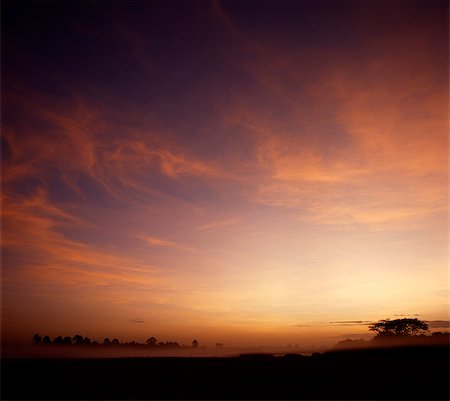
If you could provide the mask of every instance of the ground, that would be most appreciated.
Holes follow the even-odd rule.
[[[138,358],[94,359],[14,359],[2,360],[2,399],[210,399],[410,399],[449,399],[449,347],[411,347],[330,352],[305,356],[293,354],[280,357],[265,355],[246,355],[230,358]]]

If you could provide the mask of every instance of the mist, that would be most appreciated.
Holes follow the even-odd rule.
[[[201,347],[197,348],[187,347],[181,347],[168,349],[160,348],[138,347],[119,345],[121,346],[112,346],[94,345],[86,346],[60,345],[56,346],[12,344],[3,344],[1,349],[3,358],[115,358],[181,357],[191,358],[196,357],[235,357],[244,354],[268,354],[276,356],[290,354],[292,353],[306,355],[310,355],[314,352],[322,352],[328,350],[328,347],[304,347],[274,346],[250,346],[215,348],[211,347]]]

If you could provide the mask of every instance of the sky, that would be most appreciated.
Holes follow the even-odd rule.
[[[116,337],[123,341],[144,341],[148,337],[188,344],[195,338],[201,344],[252,345],[309,344],[368,334],[368,323],[387,318],[416,317],[448,328],[449,312],[448,231],[448,7],[447,1],[168,1],[2,2],[1,314],[3,342],[30,341],[34,332],[53,337],[80,334],[99,340]]]

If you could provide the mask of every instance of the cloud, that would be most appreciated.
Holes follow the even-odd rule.
[[[170,248],[187,252],[196,253],[200,252],[195,248],[191,247],[181,244],[170,241],[164,240],[160,238],[152,237],[141,235],[137,235],[136,237],[144,241],[150,245],[150,246],[155,247]]]
[[[172,131],[141,110],[131,109],[125,104],[121,104],[122,110],[116,113],[104,105],[109,101],[98,102],[94,96],[87,100],[86,95],[78,94],[58,102],[55,98],[31,91],[23,87],[8,90],[6,96],[11,106],[30,116],[19,124],[11,118],[5,126],[4,140],[8,149],[8,157],[2,160],[3,193],[20,199],[23,187],[37,181],[48,190],[51,197],[57,196],[63,203],[78,207],[72,207],[74,217],[83,211],[85,205],[98,203],[101,199],[108,204],[105,210],[110,206],[128,208],[134,215],[140,210],[150,214],[157,211],[162,215],[173,208],[198,213],[201,208],[195,201],[199,186],[209,187],[212,192],[220,186],[220,181],[227,180],[225,172],[215,160],[205,161],[177,138]],[[181,245],[178,249],[190,252],[197,252],[191,247]],[[128,121],[139,121],[139,124],[128,125]],[[123,117],[116,123],[118,113]]]
[[[395,314],[392,316],[399,317],[409,317],[412,315],[410,314]],[[411,316],[417,317],[420,315],[418,314],[414,314]]]
[[[143,287],[153,286],[162,280],[156,278],[157,270],[153,265],[146,264],[107,250],[102,250],[93,245],[73,239],[62,232],[77,229],[81,229],[89,231],[94,229],[93,225],[73,215],[73,208],[66,206],[66,210],[50,201],[48,194],[44,188],[40,187],[29,198],[3,194],[2,199],[2,221],[3,225],[2,248],[9,251],[22,252],[27,258],[12,270],[8,270],[8,274],[15,275],[21,273],[25,277],[43,282],[73,286],[80,286],[137,285]]]
[[[175,177],[185,175],[212,176],[218,176],[219,174],[217,170],[212,166],[205,163],[200,160],[186,158],[183,154],[174,154],[171,150],[165,149],[161,149],[157,151],[150,151],[149,154],[158,158],[160,163],[161,169],[165,174],[171,177]]]
[[[377,54],[374,59],[357,60],[365,79],[359,79],[344,60],[337,59],[332,70],[312,72],[313,78],[304,74],[296,67],[301,60],[267,44],[257,46],[256,58],[262,62],[241,65],[251,71],[260,86],[268,90],[260,101],[275,109],[282,104],[285,111],[282,117],[260,108],[254,93],[238,91],[226,105],[227,113],[214,116],[249,140],[250,148],[246,160],[230,156],[222,161],[206,160],[205,156],[177,140],[173,132],[151,118],[142,118],[141,111],[122,111],[125,117],[143,121],[142,126],[127,127],[108,123],[112,113],[97,105],[81,100],[73,105],[61,106],[54,112],[49,100],[36,95],[7,96],[30,114],[46,122],[50,128],[45,133],[30,131],[26,141],[18,141],[14,125],[6,127],[6,138],[13,150],[14,160],[7,165],[5,182],[16,182],[28,176],[46,177],[51,164],[60,166],[61,176],[67,185],[83,197],[78,179],[85,173],[111,197],[120,201],[144,204],[143,198],[148,196],[171,202],[184,201],[160,184],[161,178],[173,180],[175,185],[181,185],[186,178],[198,179],[205,186],[218,193],[225,182],[232,192],[252,203],[297,210],[300,218],[324,226],[348,227],[366,226],[376,230],[398,227],[420,227],[423,222],[446,212],[446,154],[445,149],[446,133],[440,92],[429,90],[422,94],[423,103],[413,101],[431,79],[427,69],[405,68],[411,79],[417,76],[418,80],[390,82],[405,69],[403,62],[389,65],[389,50]],[[304,92],[292,93],[283,84],[286,77],[302,86]],[[214,3],[213,7],[220,16],[223,10],[221,3]],[[375,79],[382,72],[387,78],[386,82]],[[304,105],[307,99],[309,104],[318,104],[310,110]],[[399,90],[391,95],[392,85]],[[432,138],[424,132],[434,132]],[[401,58],[411,57],[402,53]]]
[[[295,327],[301,327],[320,326],[330,326],[328,325],[335,326],[367,326],[372,324],[375,322],[368,320],[344,320],[342,321],[337,321],[321,322],[307,323],[295,325]]]
[[[240,125],[243,132],[253,137],[257,151],[256,161],[261,174],[255,177],[254,186],[247,192],[250,201],[275,207],[299,209],[304,217],[316,223],[331,226],[348,225],[362,225],[377,229],[389,227],[419,227],[423,222],[446,212],[447,135],[444,105],[445,94],[437,85],[428,68],[405,67],[404,61],[410,56],[402,54],[398,63],[392,71],[388,53],[376,56],[377,60],[358,60],[362,73],[356,76],[343,60],[338,60],[324,77],[316,76],[308,82],[308,77],[295,72],[295,61],[288,60],[279,66],[259,64],[257,70],[262,69],[276,81],[284,78],[280,71],[285,71],[292,81],[300,83],[307,93],[290,99],[275,90],[262,77],[259,82],[267,88],[272,100],[267,99],[268,104],[277,105],[286,102],[287,108],[282,118],[261,112],[248,95],[239,94],[228,120]],[[307,100],[318,105],[309,115],[299,107]],[[402,74],[403,70],[410,78],[397,83],[394,78]],[[267,58],[271,60],[280,58],[272,57],[268,48]],[[378,80],[381,73],[387,80]]]
[[[220,228],[228,226],[237,224],[239,221],[239,219],[227,219],[223,220],[220,220],[205,224],[198,227],[198,230],[207,230],[211,229]]]
[[[375,323],[376,322],[365,320],[351,320],[349,321],[334,321],[328,322],[331,324],[335,326],[352,326],[359,325],[368,326]],[[450,326],[450,321],[444,320],[435,320],[433,321],[425,321],[429,326],[430,329],[443,328],[449,328]],[[410,315],[393,315],[396,316],[412,316]],[[418,315],[413,315],[416,316]]]
[[[137,323],[139,324],[146,323],[146,321],[141,319],[134,319],[130,320],[130,322]]]
[[[370,325],[374,323],[373,321],[363,320],[351,320],[347,321],[333,321],[329,322],[331,325],[336,326],[349,326],[362,325],[366,326]]]
[[[180,151],[176,151],[177,144],[165,144],[161,142],[157,133],[146,137],[143,136],[138,139],[117,140],[105,157],[108,162],[121,167],[130,169],[135,172],[144,167],[149,167],[153,165],[159,166],[162,172],[168,176],[173,178],[185,175],[212,176],[218,176],[219,172],[215,167],[192,157],[188,157]]]
[[[173,243],[173,242],[160,239],[151,237],[138,237],[148,242],[151,246],[168,247],[177,247],[177,244]]]

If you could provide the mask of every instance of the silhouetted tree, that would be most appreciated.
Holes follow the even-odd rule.
[[[419,334],[429,330],[428,324],[416,318],[406,318],[402,319],[389,320],[391,319],[382,320],[369,326],[369,330],[377,332],[377,337],[407,336],[410,336]]]
[[[78,334],[73,337],[74,344],[79,345],[83,344],[83,338],[82,336]]]
[[[42,340],[42,344],[47,344],[45,345],[51,344],[51,340],[49,336],[45,335],[47,336],[44,336]]]
[[[197,348],[199,345],[198,341],[194,339],[192,343],[192,346],[193,348]]]
[[[62,336],[58,336],[54,339],[53,344],[63,344],[63,338]]]
[[[35,344],[40,344],[41,342],[41,336],[37,333],[33,335],[32,343]]]
[[[84,337],[83,342],[83,343],[87,345],[91,344],[91,342],[90,338],[86,337]]]
[[[155,337],[151,337],[146,340],[147,347],[148,346],[155,346],[157,343],[157,339]]]
[[[119,344],[119,340],[116,338],[115,338],[112,340],[112,344],[117,345]]]
[[[219,349],[223,348],[225,346],[221,343],[216,343],[216,348]]]
[[[108,345],[112,344],[111,343],[110,339],[109,338],[105,338],[103,341],[103,344]]]
[[[66,336],[65,338],[64,336],[63,343],[64,344],[68,345],[72,344],[72,340],[70,336]]]

